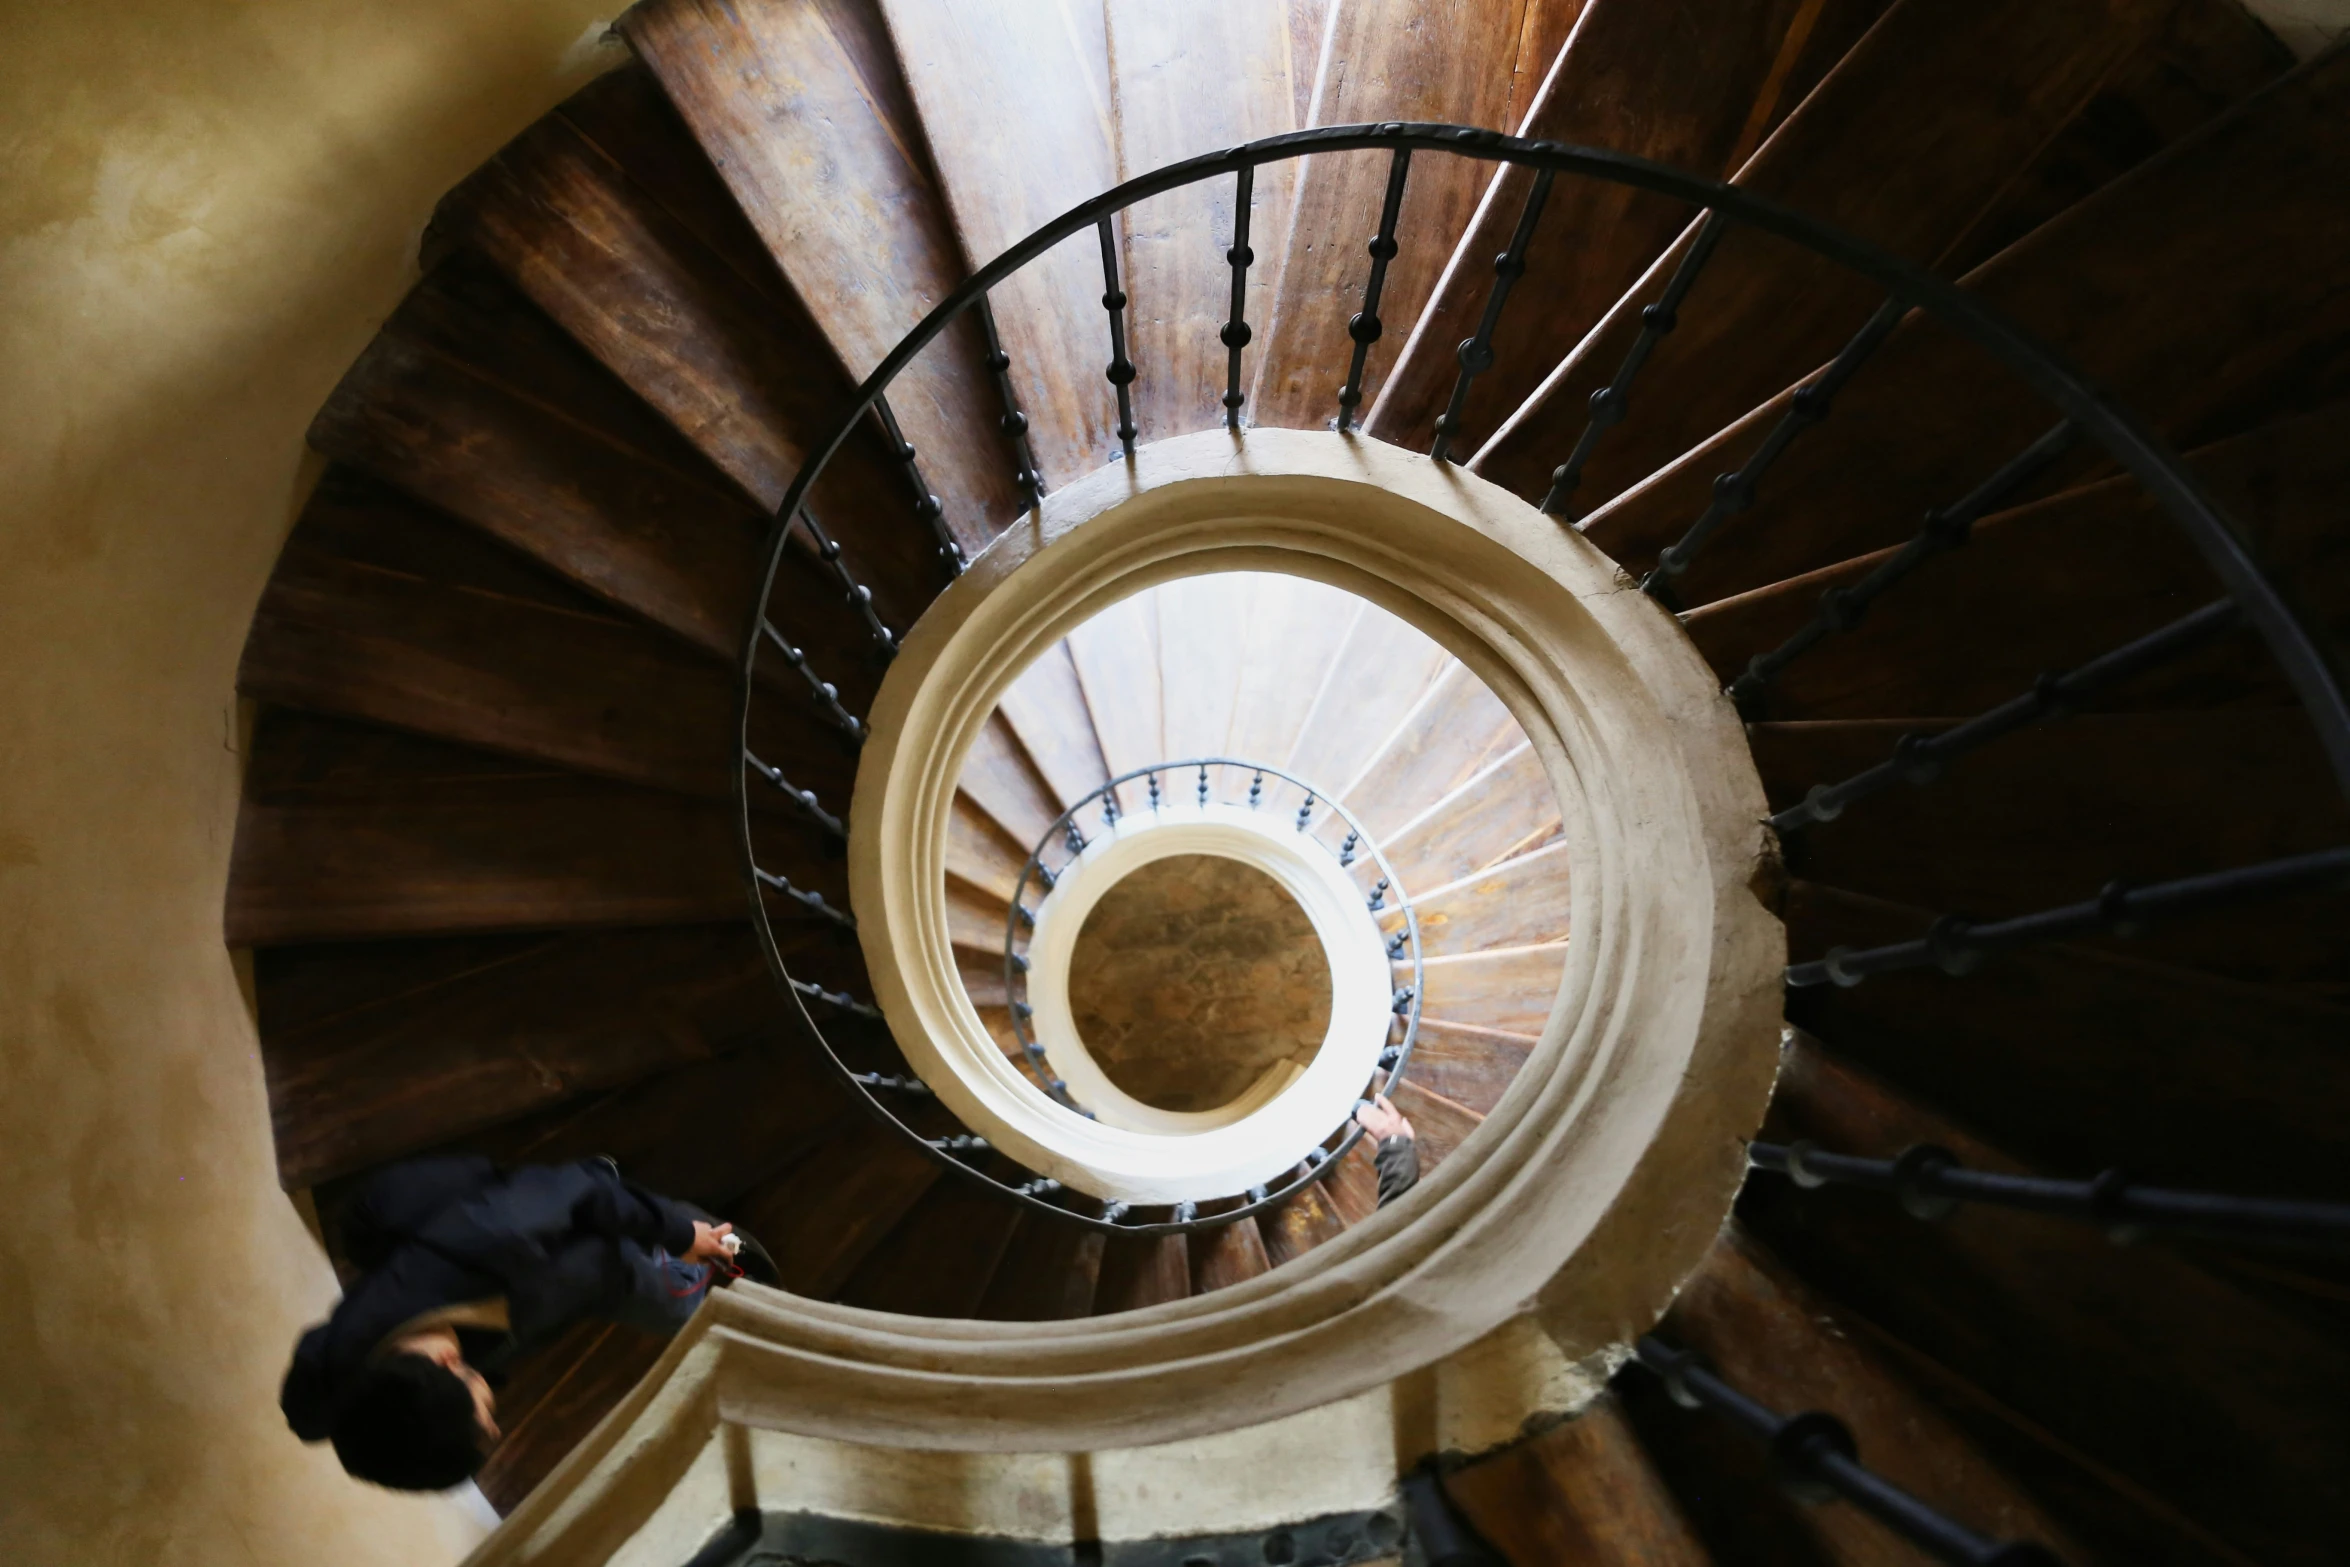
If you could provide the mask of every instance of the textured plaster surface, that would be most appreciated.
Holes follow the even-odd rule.
[[[597,42],[611,0],[412,0],[400,6],[273,0],[207,5],[128,0],[114,5],[11,5],[0,87],[0,688],[0,1485],[0,1560],[23,1567],[125,1563],[423,1567],[461,1555],[480,1526],[454,1503],[363,1488],[286,1432],[274,1398],[294,1334],[334,1299],[333,1275],[277,1182],[260,1061],[220,919],[239,780],[235,662],[261,586],[316,468],[302,442],[309,417],[413,279],[417,237],[438,194],[614,56]]]
[[[1154,1107],[1180,1111],[1206,1111],[1230,1102],[1283,1061],[1305,1065],[1322,1041],[1331,1013],[1331,981],[1321,942],[1305,912],[1269,875],[1222,856],[1186,854],[1150,862],[1123,878],[1089,911],[1069,967],[1072,1012],[1088,1051],[1117,1086]]]

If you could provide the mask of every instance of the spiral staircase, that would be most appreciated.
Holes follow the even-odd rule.
[[[1441,1466],[1448,1503],[1509,1560],[1895,1562],[2037,1540],[2066,1562],[2326,1562],[2350,1539],[2350,1273],[2324,1253],[2226,1245],[2230,1226],[2320,1227],[2346,1199],[2340,758],[2325,666],[2350,610],[2336,512],[2350,468],[2350,54],[2293,62],[2228,0],[1675,0],[972,7],[945,0],[646,0],[616,24],[634,57],[533,126],[446,197],[425,240],[425,275],[319,412],[310,440],[328,462],[257,611],[240,678],[254,709],[226,932],[250,951],[283,1180],[322,1216],[385,1161],[450,1147],[521,1161],[599,1154],[760,1234],[797,1298],[907,1317],[1030,1325],[1144,1311],[1246,1285],[1264,1299],[1315,1250],[1399,1234],[1342,1111],[1247,1182],[1156,1201],[1009,1142],[923,1026],[871,847],[940,659],[1038,571],[1082,552],[1151,475],[1337,448],[1437,507],[1489,485],[1614,574],[1582,595],[1693,650],[1734,704],[1776,837],[1751,880],[1786,929],[1788,1029],[1753,1179],[1661,1325],[1605,1388]],[[1399,965],[1369,1048],[1434,1177],[1557,1060],[1583,875],[1560,759],[1509,673],[1350,577],[1234,555],[1074,607],[976,700],[896,902],[928,919],[1001,1091],[1091,1114],[1022,987],[1039,902],[1114,835],[1257,813],[1337,867]],[[1119,996],[1096,995],[1082,1038],[1228,1040],[1267,965],[1268,924],[1212,942],[1170,870]],[[592,1324],[514,1370],[484,1491],[510,1511],[633,1396],[662,1344]],[[1832,1410],[1878,1478],[1966,1528],[1900,1538],[1784,1436],[1775,1452],[1717,1414]],[[2178,1191],[2304,1199],[2123,1250]],[[2080,1180],[2078,1194],[2011,1182],[2041,1213],[1950,1207],[1967,1174]],[[1103,191],[1204,153],[1200,163],[1014,250]],[[2185,525],[2202,488],[2261,577]],[[1219,163],[1223,147],[1345,125],[1357,131]],[[2009,321],[2050,352],[1987,353]],[[1392,1553],[1368,1530],[1326,1559]]]

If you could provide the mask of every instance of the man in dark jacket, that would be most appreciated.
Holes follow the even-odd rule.
[[[494,1381],[510,1363],[586,1317],[598,1317],[668,1335],[682,1327],[709,1288],[749,1272],[763,1283],[776,1281],[772,1262],[757,1244],[696,1210],[625,1181],[608,1159],[501,1171],[486,1158],[443,1155],[385,1168],[359,1194],[341,1220],[346,1256],[364,1271],[326,1322],[303,1334],[283,1386],[280,1406],[303,1441],[331,1440],[347,1472],[398,1489],[444,1489],[475,1474],[496,1436]]]
[[[1414,1187],[1419,1176],[1416,1135],[1410,1123],[1383,1094],[1359,1106],[1355,1119],[1374,1140],[1374,1153],[1378,1179],[1378,1206],[1383,1207]]]

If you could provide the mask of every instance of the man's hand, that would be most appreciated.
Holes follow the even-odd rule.
[[[1374,1140],[1383,1141],[1391,1137],[1414,1138],[1415,1134],[1410,1123],[1389,1101],[1384,1095],[1378,1095],[1368,1104],[1358,1108],[1355,1119]]]
[[[692,1263],[712,1264],[731,1261],[732,1254],[723,1242],[732,1232],[731,1224],[723,1223],[714,1225],[697,1219],[694,1223],[694,1240],[691,1248],[681,1260]]]

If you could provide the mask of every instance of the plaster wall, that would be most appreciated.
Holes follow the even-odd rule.
[[[307,419],[413,278],[417,236],[438,194],[618,52],[597,42],[613,0],[233,0],[65,5],[14,0],[0,74],[0,1560],[29,1567],[68,1563],[427,1564],[461,1556],[481,1527],[452,1501],[398,1497],[345,1480],[328,1451],[295,1442],[274,1407],[292,1336],[334,1299],[334,1278],[292,1203],[278,1193],[255,1032],[219,925],[240,769],[234,673],[244,628],[314,467],[301,442]]]

